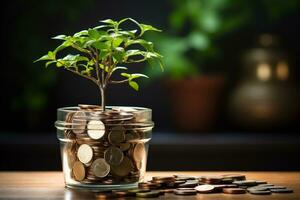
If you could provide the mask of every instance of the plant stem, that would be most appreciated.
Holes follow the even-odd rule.
[[[106,105],[105,92],[105,88],[103,87],[99,87],[101,96],[101,103],[102,111],[105,112],[106,110]]]

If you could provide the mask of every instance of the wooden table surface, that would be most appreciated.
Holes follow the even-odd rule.
[[[64,186],[63,176],[62,172],[0,172],[0,199],[63,199],[67,200],[76,199],[95,199],[95,194],[91,192],[80,192],[75,190],[67,189]],[[215,199],[213,200],[220,199],[245,200],[249,199],[276,200],[284,199],[285,200],[300,200],[300,172],[204,172],[200,172],[147,172],[147,178],[154,176],[164,176],[176,174],[180,174],[196,176],[207,175],[219,175],[229,173],[238,173],[246,175],[247,179],[264,180],[277,185],[281,185],[289,187],[293,189],[295,193],[285,194],[273,194],[265,196],[261,196],[248,194],[229,195],[231,194],[198,194],[195,196],[179,196],[171,194],[166,194],[158,199],[199,199],[204,200]],[[133,198],[125,198],[128,199],[135,199]]]

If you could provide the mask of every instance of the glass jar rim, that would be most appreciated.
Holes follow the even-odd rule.
[[[86,126],[82,126],[83,122],[92,121],[101,121],[101,122],[105,121],[105,128],[112,126],[119,126],[129,130],[133,127],[133,129],[142,128],[153,128],[154,124],[151,118],[152,110],[148,108],[142,107],[120,106],[108,106],[106,107],[108,110],[104,112],[100,110],[87,110],[81,109],[77,105],[72,107],[63,107],[57,109],[58,117],[57,121],[55,123],[55,128],[62,130],[73,130],[75,126],[77,129],[81,127],[87,130],[93,130]],[[118,113],[124,115],[119,118],[114,118],[116,119],[106,121],[107,120],[104,116],[109,112],[113,112]],[[78,118],[76,118],[76,122],[72,121],[73,122],[67,121],[67,116],[74,114],[77,112],[81,112],[85,115]],[[144,120],[131,122],[130,119],[134,116],[138,116],[145,117]],[[117,121],[121,122],[122,121],[130,120],[128,122],[124,123],[114,123]],[[119,111],[112,109],[114,108],[119,108]],[[60,115],[64,116],[61,119]]]

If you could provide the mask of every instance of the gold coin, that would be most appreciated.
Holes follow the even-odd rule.
[[[110,171],[110,165],[106,163],[106,162],[103,158],[99,158],[97,159],[93,162],[91,166],[93,173],[96,177],[104,177],[108,175]]]
[[[86,124],[86,114],[82,111],[77,111],[73,116],[72,123],[72,127],[73,131],[75,134],[79,134],[84,133]]]
[[[105,133],[105,126],[102,121],[98,120],[91,120],[93,121],[89,121],[87,125],[87,133],[89,137],[95,140],[99,139],[103,137]]]
[[[85,168],[83,164],[81,162],[77,161],[76,161],[73,166],[72,169],[72,170],[75,180],[80,181],[82,181],[85,177]]]
[[[137,143],[134,148],[133,153],[134,160],[138,162],[139,161],[143,160],[145,158],[146,154],[145,147],[143,143]]]
[[[112,128],[111,129],[111,130],[108,136],[108,139],[111,144],[118,144],[122,143],[125,139],[125,133],[126,131],[124,127],[122,126],[116,126]]]
[[[65,152],[66,154],[69,167],[70,167],[71,169],[74,164],[76,160],[76,144],[73,142],[68,142],[65,146]]]
[[[111,165],[119,165],[122,161],[124,156],[122,151],[118,148],[113,146],[111,147],[110,147],[105,151],[104,156],[105,159],[107,163],[109,163]]]
[[[119,144],[119,146],[122,151],[126,151],[130,148],[131,144],[129,143],[123,143]]]
[[[122,177],[127,176],[130,172],[131,171],[133,170],[133,166],[132,163],[128,157],[124,156],[123,160],[122,161],[119,165],[114,166],[113,164],[111,167],[111,169],[112,173],[118,176]]]
[[[79,146],[77,154],[78,159],[83,163],[87,164],[92,160],[93,156],[93,150],[90,146],[86,144],[83,144]]]
[[[93,105],[83,104],[78,104],[78,107],[81,109],[91,109],[92,110],[97,109],[101,109],[101,106],[97,105]]]
[[[113,107],[112,110],[122,112],[120,111],[127,112],[135,112],[138,110],[132,107]]]

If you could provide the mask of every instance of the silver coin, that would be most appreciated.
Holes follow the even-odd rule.
[[[105,150],[104,157],[107,163],[109,163],[111,165],[118,165],[122,162],[124,157],[123,153],[119,148],[112,146],[113,147],[109,147],[106,151]]]
[[[86,144],[81,144],[83,145],[80,145],[78,149],[77,156],[80,161],[81,162],[86,164],[90,163],[93,157],[93,150],[90,146]]]
[[[96,177],[104,177],[108,175],[110,171],[110,165],[106,163],[106,162],[103,158],[99,158],[97,159],[93,162],[91,166],[93,173]]]
[[[91,138],[96,140],[99,139],[103,137],[105,133],[105,126],[103,122],[99,120],[91,120],[93,121],[89,121],[87,125],[87,133],[89,136]]]
[[[73,116],[72,123],[72,128],[74,133],[76,134],[80,134],[84,132],[85,131],[86,123],[86,115],[85,113],[81,111],[77,111]]]

